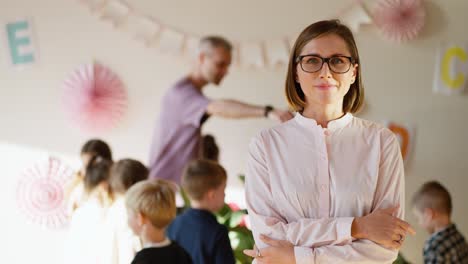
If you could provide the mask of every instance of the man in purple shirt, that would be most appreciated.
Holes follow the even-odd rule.
[[[197,158],[201,127],[208,117],[212,115],[228,118],[264,117],[283,122],[293,117],[289,111],[277,109],[270,106],[257,106],[230,99],[211,100],[202,93],[203,88],[209,83],[219,85],[226,74],[231,63],[232,45],[223,38],[215,36],[204,37],[200,42],[198,55],[195,66],[190,74],[176,82],[165,94],[162,99],[160,115],[154,131],[149,160],[150,178],[158,178],[170,180],[179,184],[183,169],[188,162]]]

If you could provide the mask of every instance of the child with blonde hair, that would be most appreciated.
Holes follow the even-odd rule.
[[[175,217],[176,213],[175,195],[174,190],[176,186],[168,181],[158,180],[147,180],[136,183],[126,192],[126,206],[128,214],[128,223],[133,232],[140,237],[143,244],[143,249],[137,253],[131,264],[149,264],[156,263],[187,264],[192,263],[191,259],[185,250],[176,243],[169,240],[165,234],[165,230]]]

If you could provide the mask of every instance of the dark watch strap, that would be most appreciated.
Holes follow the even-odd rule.
[[[265,105],[264,116],[267,117],[268,117],[269,112],[270,112],[274,109],[271,105],[267,105],[266,107]]]

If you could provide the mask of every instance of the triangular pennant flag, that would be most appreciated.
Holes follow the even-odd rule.
[[[80,0],[80,2],[87,6],[92,12],[96,12],[101,10],[104,6],[106,4],[107,0]]]
[[[279,40],[269,41],[265,43],[266,57],[268,58],[270,66],[274,67],[278,65],[287,65],[288,63],[289,51],[289,46],[285,39],[281,40],[280,38]]]
[[[247,66],[248,67],[255,67],[259,68],[264,67],[266,63],[265,64],[264,48],[262,44],[260,43],[246,43],[242,45],[240,52],[240,59],[243,65]]]
[[[360,1],[356,1],[354,4],[347,8],[343,10],[339,17],[343,24],[347,25],[350,28],[353,33],[357,33],[359,30],[360,26],[364,24],[368,24],[372,23],[372,19],[371,18],[368,14],[363,5]]]
[[[128,18],[131,12],[131,10],[130,6],[123,2],[118,0],[110,0],[100,11],[100,18],[104,20],[110,20],[110,21],[115,27],[119,27],[126,23],[126,21]]]
[[[184,34],[175,30],[173,30],[169,28],[165,28],[161,33],[159,41],[159,47],[163,53],[164,52],[165,52],[173,54],[180,54],[181,51],[183,47]]]
[[[151,46],[157,37],[160,32],[162,28],[161,24],[155,20],[149,17],[143,16],[130,16],[127,21],[126,27],[133,35],[135,39],[140,40],[144,42],[147,47]]]

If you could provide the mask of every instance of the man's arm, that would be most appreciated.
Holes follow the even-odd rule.
[[[272,108],[273,109],[268,109],[267,106],[260,106],[244,103],[236,100],[226,99],[222,99],[218,100],[214,100],[209,103],[206,109],[207,114],[212,115],[218,116],[226,118],[233,118],[237,119],[242,118],[268,117],[270,119],[279,121],[284,122],[292,118],[293,116],[289,111]]]

